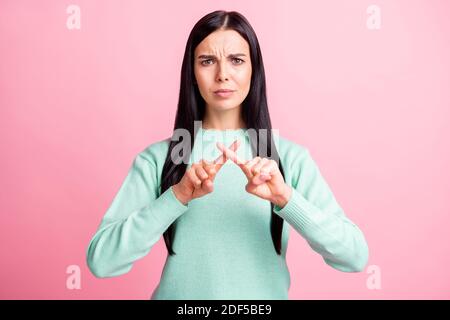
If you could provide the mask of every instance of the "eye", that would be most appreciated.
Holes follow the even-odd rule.
[[[241,62],[237,63],[237,64],[241,64],[244,63],[244,60],[238,58],[234,58],[231,60],[236,61],[236,60]]]
[[[201,61],[201,64],[204,65],[209,65],[209,63],[205,63],[205,62],[212,61],[212,59],[209,59]]]

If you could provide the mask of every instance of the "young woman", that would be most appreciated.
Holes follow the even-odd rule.
[[[287,299],[291,279],[285,259],[290,226],[301,234],[313,250],[322,256],[325,263],[338,270],[346,272],[358,272],[363,270],[368,260],[368,247],[363,233],[344,213],[321,174],[308,149],[281,136],[272,128],[267,103],[264,67],[259,44],[255,33],[246,18],[237,12],[215,11],[205,16],[196,23],[188,38],[182,66],[179,100],[173,135],[165,140],[154,142],[136,156],[126,178],[102,220],[87,249],[87,265],[96,277],[114,277],[130,272],[134,262],[148,254],[154,244],[163,236],[168,252],[160,282],[150,299]]]

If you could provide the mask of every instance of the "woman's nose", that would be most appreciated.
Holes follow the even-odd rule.
[[[222,61],[218,64],[219,66],[218,74],[217,76],[217,80],[220,81],[228,80],[228,72],[227,68],[226,61]]]

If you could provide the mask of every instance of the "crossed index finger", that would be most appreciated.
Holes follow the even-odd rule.
[[[239,158],[234,149],[225,147],[225,146],[223,143],[219,142],[217,142],[217,147],[225,154],[227,158],[229,158],[238,165],[246,163],[247,162]]]
[[[239,140],[235,140],[230,146],[229,148],[226,148],[222,143],[218,142],[217,145],[222,152],[222,154],[217,158],[213,161],[214,166],[215,165],[219,165],[219,168],[226,162],[227,158],[226,154],[224,153],[224,149],[228,150],[234,153],[236,151],[240,144],[240,142]],[[218,145],[220,144],[223,148],[222,148]]]
[[[249,179],[253,177],[253,175],[247,167],[246,164],[251,160],[247,161],[243,160],[239,158],[235,151],[228,148],[223,145],[222,143],[218,142],[217,145],[220,150],[229,158],[239,166],[244,173]]]

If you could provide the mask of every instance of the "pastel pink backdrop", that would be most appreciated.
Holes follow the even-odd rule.
[[[344,211],[365,233],[370,249],[369,266],[376,265],[381,269],[381,290],[370,290],[367,285],[368,273],[343,273],[328,267],[296,232],[291,232],[288,253],[288,262],[292,278],[289,299],[425,299],[450,298],[449,249],[450,176],[449,127],[450,44],[449,1],[259,1],[96,1],[9,1],[0,2],[0,139],[2,148],[0,190],[1,227],[0,299],[148,299],[158,282],[166,254],[162,237],[143,260],[137,261],[130,273],[116,278],[97,279],[88,270],[85,259],[87,245],[124,178],[135,155],[151,143],[170,136],[177,104],[181,63],[188,34],[197,20],[216,9],[237,10],[248,18],[258,35],[265,64],[269,104],[273,125],[282,135],[308,147]],[[81,8],[81,30],[68,30],[66,9],[72,3]],[[68,290],[66,267],[77,264],[81,269],[81,290]],[[365,23],[369,15],[366,10],[373,3],[381,8],[381,30],[369,30]]]

